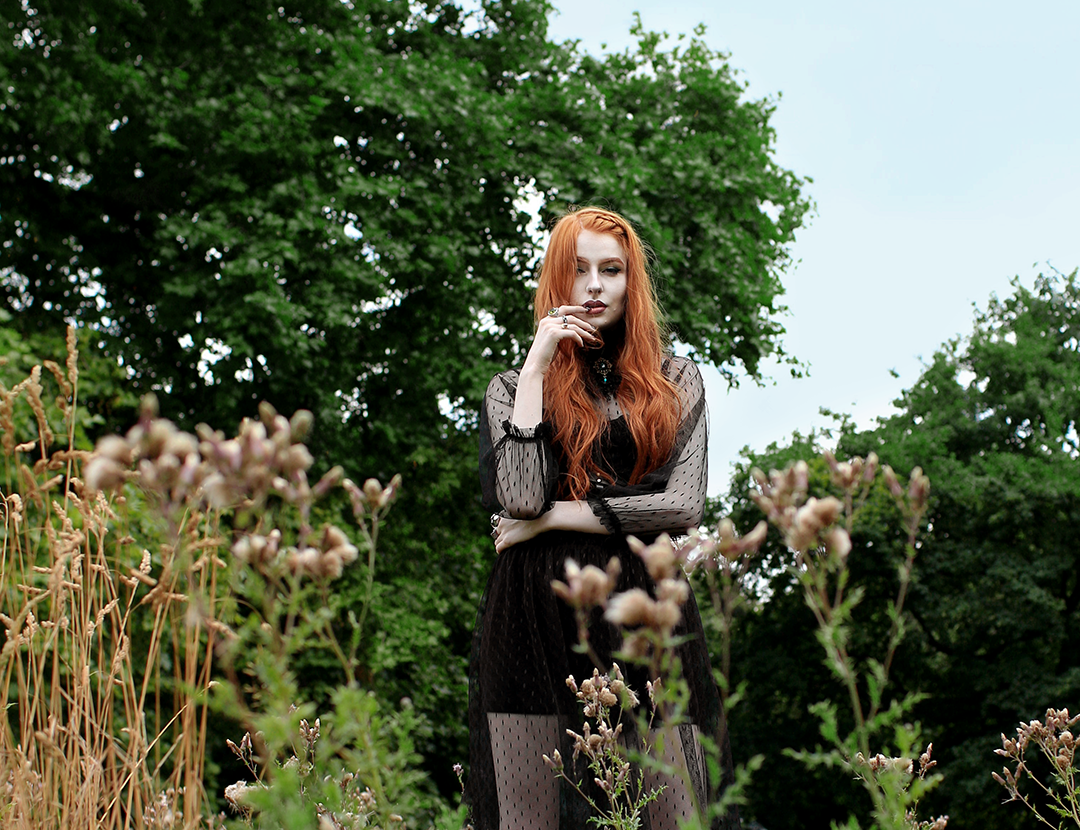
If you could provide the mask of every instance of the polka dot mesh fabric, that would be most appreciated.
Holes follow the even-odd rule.
[[[496,558],[478,613],[470,665],[470,765],[465,794],[474,830],[586,830],[590,813],[586,801],[544,767],[541,756],[558,748],[568,764],[573,752],[566,729],[581,730],[582,715],[577,701],[564,682],[571,673],[579,680],[592,675],[592,661],[572,648],[577,642],[577,624],[571,609],[551,592],[550,581],[563,578],[566,557],[603,568],[614,555],[622,564],[617,591],[638,587],[651,591],[654,587],[641,559],[630,552],[624,536],[631,533],[646,541],[665,531],[678,535],[701,522],[705,502],[707,425],[701,376],[691,360],[672,357],[665,361],[664,372],[680,391],[683,416],[670,460],[634,486],[627,483],[636,459],[633,439],[621,417],[615,416],[598,452],[617,479],[614,484],[596,484],[587,499],[611,536],[554,530],[508,549]],[[525,431],[510,424],[518,372],[508,371],[493,378],[481,414],[481,486],[488,509],[519,518],[532,518],[551,508],[558,486],[560,452],[546,423]],[[700,801],[732,778],[730,752],[720,700],[713,678],[698,610],[691,596],[676,634],[688,636],[678,653],[690,688],[689,724],[664,742],[664,754],[672,763],[685,763]],[[643,818],[644,830],[675,830],[692,809],[690,796],[680,781],[653,779],[649,785],[664,784],[666,790]],[[596,611],[590,621],[590,644],[608,668],[621,644],[621,634]],[[710,781],[696,734],[706,733],[723,748],[723,781]],[[644,670],[623,666],[630,686],[646,701]],[[740,827],[737,812],[715,822],[714,827],[729,830]],[[570,773],[577,781],[591,781],[583,758]]]

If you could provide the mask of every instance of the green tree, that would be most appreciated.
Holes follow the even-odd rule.
[[[666,299],[681,338],[730,373],[741,365],[754,375],[761,357],[779,350],[778,273],[808,206],[798,178],[772,164],[771,102],[747,101],[726,63],[696,38],[664,53],[659,36],[639,31],[639,51],[594,58],[546,40],[546,2],[486,3],[470,16],[451,3],[411,6],[406,2],[186,3],[42,0],[4,20],[16,43],[0,64],[5,95],[0,120],[4,300],[27,330],[67,317],[109,332],[109,351],[124,360],[136,389],[168,391],[170,413],[182,420],[228,421],[261,399],[315,410],[324,444],[337,440],[383,468],[427,461],[456,413],[466,425],[492,372],[515,360],[530,335],[529,295],[538,252],[519,204],[526,189],[537,191],[548,214],[569,202],[602,198],[637,219],[660,253],[658,273],[678,284]]]
[[[1003,300],[993,296],[985,310],[976,313],[975,329],[966,341],[953,341],[937,354],[916,385],[897,401],[902,412],[871,431],[844,436],[842,451],[856,453],[874,449],[899,470],[920,464],[930,476],[936,496],[930,518],[932,532],[919,561],[910,606],[924,640],[926,668],[920,686],[929,696],[919,715],[939,748],[946,784],[933,796],[942,810],[957,816],[956,827],[1019,827],[1032,821],[1025,814],[998,807],[1001,796],[988,771],[998,766],[992,752],[1019,721],[1041,717],[1048,706],[1074,706],[1080,698],[1080,652],[1075,644],[1080,625],[1080,557],[1073,532],[1080,519],[1080,286],[1076,273],[1038,277],[1030,290],[1014,280],[1015,294]]]
[[[1015,828],[1035,826],[1024,812],[1007,807],[989,773],[1000,766],[993,751],[1020,721],[1040,717],[1049,706],[1073,706],[1080,697],[1080,654],[1074,641],[1080,628],[1080,562],[1073,530],[1080,518],[1080,345],[1080,287],[1074,274],[1039,276],[1030,290],[1016,281],[1012,297],[991,299],[968,338],[948,342],[896,404],[900,412],[865,431],[842,424],[837,456],[876,454],[903,475],[920,465],[932,481],[931,507],[906,607],[907,635],[896,657],[891,698],[918,691],[927,696],[914,712],[946,778],[919,809],[925,815],[948,813],[950,828]],[[820,741],[806,707],[840,691],[821,662],[809,613],[781,567],[791,555],[774,539],[757,566],[767,599],[745,607],[734,636],[734,679],[748,682],[748,694],[732,716],[733,744],[739,753],[767,752],[766,764],[753,783],[751,813],[770,829],[805,826],[806,815],[844,819],[855,789],[839,775],[804,771],[794,761],[775,755],[778,746],[813,747]],[[855,530],[851,580],[866,591],[858,612],[853,653],[872,657],[889,634],[883,605],[895,592],[901,544],[886,497],[870,500]],[[781,468],[793,458],[816,454],[818,442],[812,436],[751,458],[756,466]],[[747,527],[753,514],[746,499],[746,476],[737,477],[731,498],[736,521]],[[823,487],[823,470],[813,478]]]
[[[443,786],[453,791],[449,762],[463,759],[464,668],[472,617],[491,555],[475,484],[476,414],[490,375],[518,361],[532,336],[530,302],[539,249],[524,201],[533,193],[546,219],[572,202],[601,200],[635,219],[656,249],[664,300],[680,339],[733,378],[782,350],[779,301],[789,245],[810,207],[801,179],[773,163],[772,101],[749,101],[725,59],[694,36],[667,47],[660,36],[639,31],[638,49],[594,58],[548,40],[546,0],[489,0],[469,14],[453,3],[394,0],[185,0],[37,0],[0,9],[0,24],[14,44],[0,55],[0,295],[23,334],[57,329],[65,319],[100,333],[102,354],[122,363],[133,392],[157,391],[163,414],[184,426],[234,423],[264,399],[284,413],[307,407],[317,415],[312,447],[323,463],[344,459],[353,477],[404,475],[403,496],[380,559],[370,680],[386,697],[410,696],[438,725],[420,748],[444,766]]]

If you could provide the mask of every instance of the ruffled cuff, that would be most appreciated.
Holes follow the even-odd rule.
[[[523,428],[513,424],[509,419],[505,419],[502,425],[506,437],[516,440],[525,441],[542,440],[548,438],[549,431],[547,422],[541,422],[534,427],[528,428]]]
[[[605,500],[596,495],[588,495],[586,500],[596,517],[607,531],[608,530],[612,535],[622,535],[621,529],[621,525],[616,515],[607,504]]]

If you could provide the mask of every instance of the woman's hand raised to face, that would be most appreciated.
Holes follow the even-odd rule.
[[[564,305],[550,310],[540,322],[523,368],[545,373],[550,365],[560,342],[564,340],[571,340],[579,347],[594,347],[602,344],[602,340],[597,334],[597,327],[583,318],[588,312],[584,306]]]

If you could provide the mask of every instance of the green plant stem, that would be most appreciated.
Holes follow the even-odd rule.
[[[368,564],[365,597],[357,627],[356,639],[361,638],[369,609],[373,601],[374,590],[375,557],[379,525],[377,512],[373,512],[369,531],[367,524],[361,523],[368,550]]]

